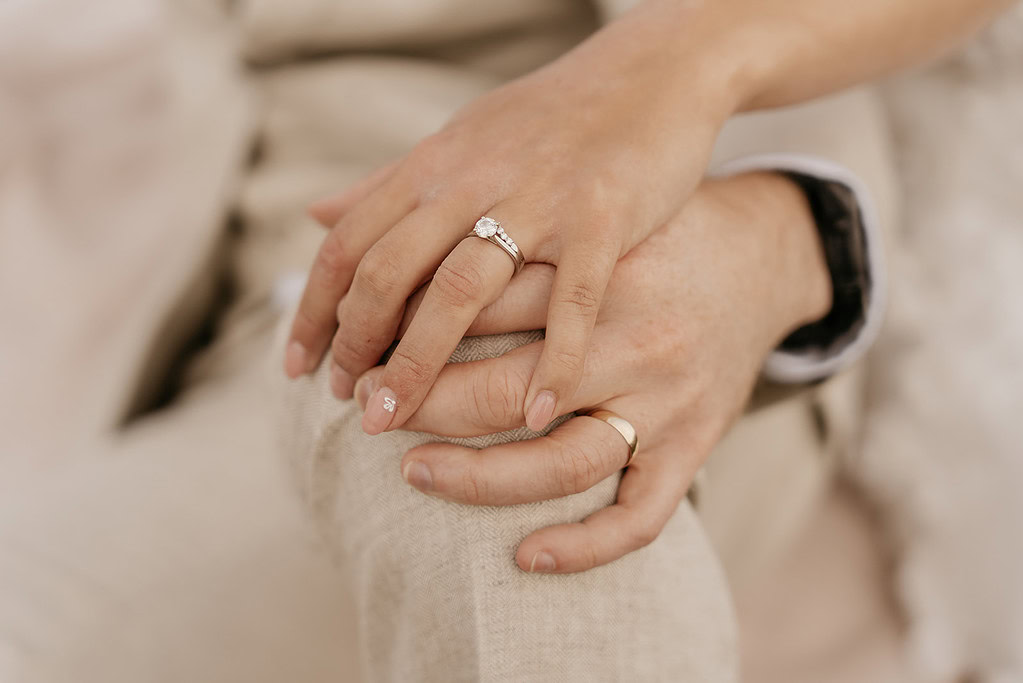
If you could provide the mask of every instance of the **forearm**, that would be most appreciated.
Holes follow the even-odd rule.
[[[648,0],[607,28],[626,42],[638,43],[643,51],[657,51],[656,61],[673,64],[674,75],[661,71],[664,87],[690,99],[695,90],[703,95],[721,95],[734,112],[790,105],[811,99],[929,60],[962,43],[1009,5],[1012,0],[859,0],[855,3],[832,0]]]
[[[853,3],[834,0],[725,0],[710,4],[707,11],[716,13],[718,22],[733,22],[743,40],[736,45],[738,63],[744,64],[752,76],[743,106],[747,109],[767,108],[797,103],[880,77],[897,70],[925,62],[961,45],[1011,3],[1005,0],[861,0]]]

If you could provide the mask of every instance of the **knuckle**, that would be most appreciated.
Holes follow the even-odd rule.
[[[550,350],[549,355],[550,360],[553,365],[564,374],[571,376],[578,374],[583,366],[585,357],[581,350],[570,348],[556,348]]]
[[[398,383],[400,387],[404,383],[418,385],[425,384],[431,381],[433,377],[433,373],[427,363],[421,359],[417,353],[404,350],[399,347],[392,354],[390,362],[394,364],[400,379]]]
[[[347,335],[337,334],[334,339],[332,346],[332,354],[335,361],[341,368],[350,373],[359,373],[367,363],[371,363],[374,359],[370,358],[371,352],[368,344]]]
[[[472,396],[472,403],[482,425],[487,427],[504,428],[514,422],[521,421],[525,396],[529,383],[518,373],[513,373],[495,367],[477,376],[471,386]]]
[[[319,320],[314,316],[313,312],[303,305],[296,310],[293,328],[296,335],[300,335],[305,338],[310,338],[314,336],[318,339],[322,339],[322,335],[325,334],[324,328],[330,323],[326,320]]]
[[[461,476],[461,482],[462,498],[465,503],[473,505],[480,505],[485,503],[488,499],[489,493],[487,484],[485,480],[474,467],[466,467]]]
[[[457,267],[445,262],[440,265],[434,277],[433,284],[437,295],[447,304],[454,307],[462,307],[475,302],[480,298],[484,282],[484,278],[478,267],[467,264],[462,264]]]
[[[326,237],[321,246],[319,254],[319,265],[324,277],[329,283],[334,284],[341,283],[353,265],[353,258],[335,229]]]
[[[588,317],[594,314],[598,307],[600,298],[594,288],[590,284],[583,282],[578,282],[567,285],[562,292],[560,299],[565,308],[581,317]]]
[[[415,168],[417,173],[427,173],[431,175],[442,172],[448,152],[449,142],[449,134],[445,131],[438,131],[422,139],[411,151],[408,158],[411,166]]]
[[[396,259],[380,250],[370,250],[363,259],[356,272],[355,279],[356,289],[377,301],[384,300],[394,293],[400,280],[400,274]]]
[[[600,461],[586,449],[573,445],[565,444],[559,451],[559,456],[555,459],[554,474],[554,480],[561,497],[581,492],[586,490],[599,480],[602,470]]]

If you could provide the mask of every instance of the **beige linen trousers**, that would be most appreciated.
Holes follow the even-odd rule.
[[[423,496],[404,485],[397,465],[405,449],[430,437],[400,432],[369,439],[360,432],[357,406],[331,398],[323,374],[285,383],[272,335],[287,322],[276,285],[284,273],[307,269],[323,232],[301,213],[306,203],[404,152],[473,97],[564,52],[617,9],[567,0],[396,0],[387,3],[263,0],[221,4],[194,0],[98,0],[100,40],[75,42],[66,62],[33,51],[33,36],[47,35],[47,6],[6,27],[3,64],[27,64],[24,71],[0,69],[0,97],[18,104],[0,140],[17,171],[0,178],[2,236],[20,248],[0,250],[7,320],[45,309],[52,326],[45,348],[26,335],[2,337],[5,358],[22,358],[21,366],[4,366],[0,519],[0,680],[37,682],[275,681],[737,680],[739,661],[730,592],[759,574],[788,544],[827,485],[834,453],[850,444],[857,425],[859,388],[855,373],[772,401],[742,419],[710,458],[698,512],[684,502],[655,543],[610,565],[574,576],[530,576],[511,562],[517,541],[538,527],[582,517],[614,500],[616,476],[580,495],[539,504],[502,508],[463,507]],[[722,135],[715,161],[762,152],[808,152],[847,165],[871,186],[886,221],[892,221],[891,180],[882,113],[871,93],[860,91],[792,110],[739,118]],[[169,360],[209,313],[217,281],[227,278],[234,296],[217,317],[211,343],[188,364],[173,403],[141,420],[126,420],[165,388]],[[463,341],[455,360],[495,355],[525,340],[513,337]],[[61,173],[47,174],[27,139],[52,139]],[[16,274],[59,273],[62,286],[26,291]],[[77,88],[62,70],[92,75],[94,89]],[[342,571],[340,580],[314,552],[320,542]],[[80,241],[95,249],[95,257],[75,258]],[[35,99],[16,100],[27,78]],[[70,13],[78,2],[49,0]],[[299,517],[295,482],[307,511]]]

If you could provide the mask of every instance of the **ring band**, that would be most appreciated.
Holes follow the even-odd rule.
[[[617,414],[611,411],[603,409],[596,409],[581,414],[583,415],[599,419],[607,423],[617,430],[625,440],[629,448],[629,457],[623,468],[629,467],[634,460],[638,449],[638,438],[637,431],[631,423]]]
[[[517,274],[525,263],[524,256],[516,243],[508,236],[499,222],[487,216],[483,216],[476,223],[474,228],[467,236],[475,236],[486,240],[500,247],[512,260]]]

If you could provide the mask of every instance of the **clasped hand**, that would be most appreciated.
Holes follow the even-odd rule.
[[[500,248],[465,235],[483,214],[499,220],[530,262],[555,266],[545,319],[546,341],[526,393],[523,420],[536,431],[564,412],[580,384],[591,333],[614,264],[676,212],[702,177],[716,134],[735,106],[724,88],[696,78],[679,79],[679,69],[643,43],[651,22],[643,16],[616,22],[550,65],[483,96],[458,113],[444,129],[423,141],[405,158],[377,172],[353,188],[315,205],[312,210],[331,227],[313,265],[291,332],[284,365],[293,378],[316,368],[328,347],[332,374],[339,396],[349,397],[354,379],[375,365],[395,338],[409,296],[428,282],[419,310],[387,364],[365,413],[364,428],[370,435],[402,427],[416,413],[448,358],[481,310],[494,302],[512,279],[513,265]]]
[[[667,522],[708,453],[744,407],[764,359],[789,330],[824,315],[830,306],[830,282],[813,220],[799,188],[780,175],[759,173],[703,183],[682,210],[614,265],[585,355],[585,367],[578,387],[562,404],[566,413],[600,405],[629,418],[641,435],[641,451],[621,480],[616,503],[581,522],[538,530],[521,542],[515,562],[526,571],[572,572],[607,563],[652,541]],[[467,504],[506,505],[550,499],[584,491],[620,469],[629,455],[624,440],[605,422],[577,416],[541,438],[476,450],[445,443],[412,448],[401,461],[402,474],[411,485],[428,494]],[[418,408],[404,421],[404,428],[455,437],[483,435],[522,426],[529,389],[546,342],[536,342],[498,358],[444,366]],[[544,328],[557,271],[549,264],[529,263],[494,301],[483,308],[467,328],[471,336]],[[375,367],[364,373],[355,386],[356,399],[365,408],[389,373],[388,367]],[[412,296],[398,326],[398,335],[406,339],[430,294],[426,287]]]
[[[327,353],[333,392],[341,399],[356,395],[364,410],[362,426],[369,435],[403,427],[448,436],[481,435],[524,425],[539,432],[556,416],[597,406],[621,414],[638,429],[640,452],[621,480],[617,502],[581,523],[541,529],[522,542],[515,561],[526,571],[573,572],[608,562],[651,541],[670,517],[700,464],[744,406],[766,355],[788,331],[827,312],[831,290],[813,220],[799,189],[779,175],[755,174],[700,184],[718,131],[745,98],[732,62],[715,59],[715,45],[680,3],[645,3],[558,60],[473,102],[406,156],[349,189],[312,206],[311,213],[329,229],[314,264],[289,337],[284,366],[291,378],[312,371]],[[411,450],[401,463],[404,478],[425,493],[470,504],[503,505],[547,499],[582,491],[623,468],[628,446],[610,425],[591,417],[575,417],[542,438],[477,451],[439,443]],[[545,339],[496,359],[445,366],[463,335],[545,329]],[[518,276],[502,248],[465,234],[483,214],[499,220],[528,261]],[[385,366],[374,367],[395,338],[401,338]]]

